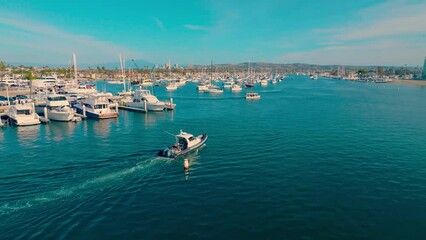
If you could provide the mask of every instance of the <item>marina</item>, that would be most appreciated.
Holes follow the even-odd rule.
[[[412,201],[422,202],[424,198],[424,176],[426,149],[423,141],[426,137],[426,131],[422,119],[426,119],[426,110],[415,103],[426,96],[425,90],[417,86],[393,84],[389,85],[359,83],[320,78],[314,82],[309,77],[290,75],[283,82],[265,87],[256,86],[248,90],[259,92],[261,100],[245,102],[246,89],[237,95],[229,90],[219,95],[199,93],[195,83],[189,83],[172,92],[157,86],[155,92],[159,99],[172,98],[177,105],[175,111],[151,112],[144,114],[119,109],[119,117],[99,120],[90,119],[80,122],[51,122],[47,124],[22,127],[4,127],[0,129],[1,149],[3,166],[0,170],[2,181],[0,208],[0,228],[4,238],[24,238],[37,232],[47,237],[82,238],[90,234],[102,239],[114,235],[130,238],[149,233],[150,238],[159,238],[187,232],[174,227],[183,221],[187,227],[204,237],[206,224],[224,229],[245,229],[238,237],[250,235],[261,238],[275,235],[266,229],[271,227],[297,234],[303,229],[304,234],[333,238],[349,234],[355,238],[363,238],[364,234],[380,237],[406,233],[398,227],[388,228],[389,224],[407,226],[422,220],[425,211],[417,206],[415,211],[401,210],[411,208]],[[180,129],[193,134],[208,133],[206,146],[179,158],[173,159],[156,156],[174,141],[168,133],[177,133]],[[328,219],[330,225],[343,233],[338,235],[332,230],[325,230],[317,219]],[[106,90],[112,93],[122,91],[121,85],[106,85]],[[187,174],[182,169],[184,159],[189,160]],[[77,227],[78,231],[71,231],[70,225],[86,226]],[[208,231],[209,236],[218,237],[219,233]],[[306,216],[307,209],[318,214]],[[379,233],[369,229],[387,229]],[[56,222],[70,223],[57,227]],[[98,88],[103,89],[103,82],[98,82]],[[270,220],[268,227],[261,224]],[[330,209],[347,209],[341,212]],[[189,217],[182,221],[182,214]],[[161,212],[154,206],[161,206]]]
[[[426,2],[417,0],[299,1],[169,1],[42,1],[21,0],[1,2],[0,14],[0,239],[11,240],[67,239],[74,240],[142,239],[147,240],[177,239],[296,240],[424,240],[426,235],[426,54]]]

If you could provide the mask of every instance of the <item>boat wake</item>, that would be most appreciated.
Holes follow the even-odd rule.
[[[149,169],[159,164],[174,160],[167,158],[167,159],[160,157],[151,157],[153,158],[146,159],[137,163],[132,167],[113,172],[108,173],[94,178],[89,179],[76,185],[67,187],[63,187],[60,189],[38,194],[36,196],[0,205],[0,216],[8,214],[15,212],[19,210],[25,209],[36,206],[46,203],[57,201],[75,195],[80,195],[85,192],[87,193],[94,189],[99,187],[107,183],[119,180],[143,170]]]

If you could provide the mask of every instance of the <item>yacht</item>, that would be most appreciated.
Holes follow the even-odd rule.
[[[167,91],[173,91],[177,89],[178,87],[179,86],[175,83],[169,83],[169,84],[165,86]]]
[[[232,82],[228,81],[227,81],[223,83],[223,88],[227,88],[225,89],[229,88],[232,88],[233,84]]]
[[[158,155],[164,157],[175,158],[179,156],[190,152],[199,148],[203,146],[207,140],[208,136],[207,134],[201,134],[196,137],[195,137],[191,134],[184,132],[181,130],[179,134],[175,135],[176,139],[176,143],[173,145],[165,149],[158,152]]]
[[[247,94],[246,92],[246,97],[244,97],[248,100],[255,100],[260,99],[260,95],[258,93],[252,92],[248,92]]]
[[[43,88],[41,89],[49,88],[55,86],[55,85],[57,81],[57,77],[55,76],[45,76],[47,77],[42,77],[35,79],[31,81],[32,87],[36,89],[37,88]]]
[[[234,92],[238,92],[242,91],[242,87],[241,86],[237,84],[233,84],[231,88],[231,91]]]
[[[166,103],[162,101],[159,101],[158,98],[150,93],[150,90],[148,90],[140,88],[136,90],[133,97],[132,96],[132,101],[128,102],[125,103],[125,106],[135,108],[143,109],[146,111],[162,111],[166,108]],[[145,103],[146,105],[146,110],[145,107]]]
[[[70,121],[74,119],[75,115],[75,111],[71,108],[69,103],[67,99],[64,95],[52,94],[47,97],[46,105],[47,111],[47,118],[51,120],[58,121]]]
[[[199,92],[203,92],[208,90],[208,85],[207,85],[203,83],[199,83],[197,87],[197,89]]]
[[[35,108],[33,103],[27,103],[25,104],[21,104],[11,105],[9,109],[6,111],[5,115],[13,125],[20,126],[36,125],[40,124],[40,120],[38,115],[35,112]]]
[[[268,80],[264,79],[260,81],[260,83],[262,87],[266,87],[268,84]]]
[[[205,89],[205,92],[212,93],[223,93],[223,89],[220,89],[219,87],[212,85],[211,86],[210,85],[206,91]]]
[[[86,98],[81,100],[76,104],[74,106],[78,113],[85,115],[88,117],[99,119],[114,118],[118,118],[117,103],[115,105],[117,110],[112,110],[110,107],[111,103],[108,99],[112,98],[112,94],[108,93],[96,93],[92,94],[89,94]]]

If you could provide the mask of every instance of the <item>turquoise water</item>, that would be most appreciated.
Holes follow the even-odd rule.
[[[9,127],[0,129],[0,230],[2,239],[213,239],[219,238],[232,239],[423,239],[426,234],[426,130],[426,87],[391,84],[371,84],[322,79],[315,81],[303,76],[290,76],[283,82],[263,88],[255,87],[262,97],[260,101],[245,101],[243,92],[238,94],[225,91],[223,95],[204,94],[196,92],[194,83],[172,92],[166,92],[164,88],[155,88],[159,99],[173,98],[177,106],[176,111],[146,114],[121,111],[119,119],[99,120],[88,120],[78,123],[63,123],[26,127]],[[183,169],[183,159],[172,160],[156,157],[156,151],[174,142],[174,138],[164,132],[176,133],[181,129],[194,134],[207,133],[210,137],[205,147],[190,155],[190,170],[186,174]],[[119,90],[120,85],[106,87],[110,90]]]

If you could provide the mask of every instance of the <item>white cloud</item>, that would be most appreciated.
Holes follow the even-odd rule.
[[[426,53],[426,45],[418,40],[409,41],[379,40],[372,43],[340,46],[329,46],[309,51],[300,52],[285,54],[280,57],[279,61],[288,63],[299,62],[303,62],[315,64],[328,64],[351,65],[402,65],[407,64],[415,66],[420,64]]]
[[[188,24],[184,25],[185,28],[192,30],[208,31],[210,29],[208,28],[203,26]]]
[[[426,2],[422,1],[389,1],[361,10],[351,18],[357,21],[349,21],[346,26],[316,29],[311,31],[311,38],[318,47],[312,50],[285,54],[279,57],[279,61],[292,62],[307,62],[321,64],[342,64],[365,65],[401,65],[405,64],[416,65],[423,59],[426,54]]]
[[[102,63],[114,61],[118,58],[118,53],[122,53],[130,57],[136,54],[132,51],[122,46],[108,42],[99,40],[91,36],[79,34],[71,33],[51,25],[35,21],[20,15],[12,14],[2,14],[0,18],[0,35],[2,35],[0,49],[4,60],[11,62],[29,62],[50,64],[53,63],[66,63],[73,51],[79,55],[79,60],[84,63]],[[26,57],[31,56],[32,60]]]
[[[159,28],[163,30],[165,29],[163,22],[157,18],[153,18],[154,21]]]

